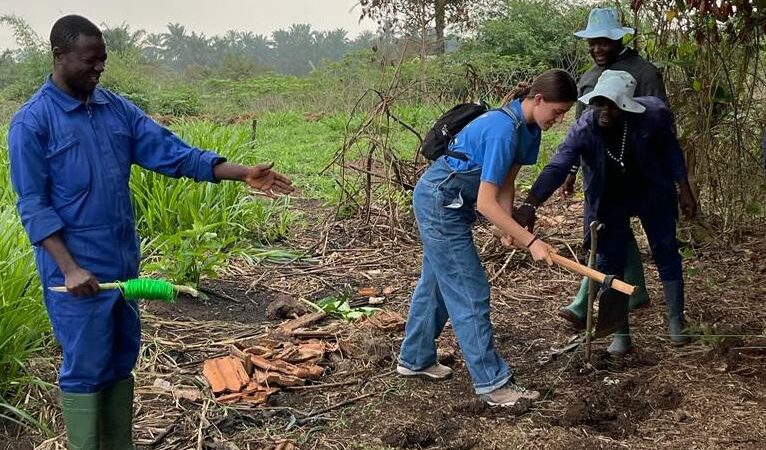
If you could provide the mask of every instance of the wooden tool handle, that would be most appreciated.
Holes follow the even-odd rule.
[[[606,277],[606,275],[596,270],[578,263],[555,253],[550,253],[552,261],[557,264],[597,282],[602,283]],[[611,287],[620,292],[628,295],[632,295],[636,289],[635,286],[628,284],[620,280],[615,279],[612,283]],[[491,231],[493,235],[499,238],[504,237],[503,232],[492,226]]]
[[[181,285],[173,285],[176,292],[185,293],[193,297],[200,297],[201,295],[199,291],[193,288],[187,286]],[[122,283],[99,283],[99,289],[101,290],[118,289]],[[67,292],[66,286],[55,286],[53,287],[49,287],[50,291],[63,293]],[[202,295],[203,298],[207,296]]]
[[[99,285],[99,289],[102,290],[116,289],[119,288],[120,283],[100,283]],[[55,292],[66,293],[68,289],[64,286],[55,286],[53,287],[49,287],[49,290]]]
[[[557,264],[600,283],[602,283],[606,277],[606,275],[596,270],[578,263],[555,253],[550,253],[551,259]],[[614,279],[611,286],[614,289],[628,295],[632,295],[636,289],[635,286],[628,284],[618,279]]]

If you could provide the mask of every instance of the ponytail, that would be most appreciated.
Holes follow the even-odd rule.
[[[505,96],[502,100],[502,104],[506,104],[516,99],[521,98],[526,98],[530,93],[533,86],[528,83],[523,81],[518,83],[516,87],[508,93]]]
[[[569,73],[560,69],[551,69],[544,72],[534,79],[531,85],[525,82],[518,83],[516,87],[503,98],[502,105],[517,99],[533,98],[540,93],[547,102],[573,102],[577,100],[578,96],[576,83]]]

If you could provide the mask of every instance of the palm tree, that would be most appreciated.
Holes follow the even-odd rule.
[[[163,50],[162,55],[163,60],[168,64],[177,68],[179,68],[186,53],[187,37],[185,27],[178,23],[169,23],[167,26],[168,32],[164,33],[162,43]]]
[[[140,51],[143,39],[146,34],[145,30],[138,30],[131,33],[130,26],[123,22],[120,26],[111,27],[105,24],[101,23],[103,37],[107,45],[108,50],[117,53],[124,53],[133,50]]]
[[[160,33],[152,33],[145,36],[141,44],[141,54],[149,61],[159,62],[163,60],[163,55],[165,51],[164,40],[164,34]]]

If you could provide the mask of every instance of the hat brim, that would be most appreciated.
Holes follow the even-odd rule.
[[[646,108],[632,98],[619,95],[615,95],[611,92],[607,92],[595,90],[580,97],[578,100],[584,104],[589,105],[591,100],[597,97],[604,97],[610,100],[616,104],[618,108],[624,111],[632,113],[641,113],[645,112]]]
[[[614,28],[606,30],[583,30],[573,33],[576,37],[584,39],[605,38],[612,40],[621,40],[626,35],[631,35],[635,34],[635,29],[628,27],[622,27],[620,28]]]

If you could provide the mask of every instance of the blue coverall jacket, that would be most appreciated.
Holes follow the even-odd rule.
[[[93,274],[101,283],[138,277],[140,253],[128,183],[132,164],[173,177],[190,177],[196,180],[214,182],[213,166],[223,160],[218,155],[190,147],[165,128],[161,127],[130,102],[106,90],[97,87],[86,104],[62,91],[49,79],[13,117],[8,131],[12,183],[18,195],[18,212],[35,251],[37,268],[44,288],[46,305],[54,333],[64,351],[59,383],[64,392],[96,392],[119,380],[129,377],[138,355],[140,336],[140,323],[136,304],[126,302],[118,290],[104,291],[93,297],[76,297],[66,293],[55,293],[48,290],[49,286],[64,285],[64,276],[52,258],[41,246],[41,242],[55,233],[59,233],[76,263]]]
[[[607,233],[618,232],[619,239],[600,239],[599,252],[608,255],[618,255],[618,259],[622,259],[629,230],[627,220],[631,215],[638,215],[644,224],[655,261],[658,265],[663,280],[681,279],[680,264],[675,237],[675,225],[677,218],[677,204],[675,184],[686,180],[687,174],[683,154],[674,133],[674,116],[661,99],[653,97],[636,97],[637,101],[647,108],[642,114],[626,113],[628,128],[628,144],[634,153],[637,168],[645,181],[644,190],[630,210],[617,202],[603,202],[607,161],[606,148],[591,108],[587,110],[570,129],[564,141],[551,161],[543,170],[531,190],[531,194],[541,201],[546,200],[564,181],[572,165],[582,158],[586,201],[585,224],[597,219],[605,224]],[[619,268],[612,267],[614,274],[622,274]]]

